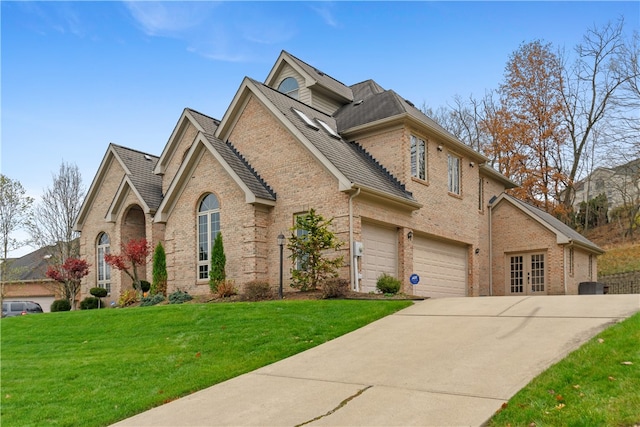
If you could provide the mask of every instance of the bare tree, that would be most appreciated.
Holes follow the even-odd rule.
[[[0,245],[2,252],[2,258],[0,266],[0,300],[4,299],[5,291],[5,283],[10,277],[10,263],[7,259],[9,252],[24,246],[25,242],[21,242],[11,236],[26,224],[33,200],[32,198],[26,195],[26,191],[20,182],[9,178],[4,175],[0,174]]]
[[[638,78],[637,55],[637,43],[629,44],[625,42],[623,30],[623,19],[614,24],[610,23],[601,28],[593,28],[588,30],[581,44],[576,47],[577,59],[571,68],[564,67],[562,94],[564,106],[565,123],[569,134],[570,150],[568,154],[567,189],[563,193],[563,203],[567,208],[572,204],[575,192],[573,185],[583,161],[584,153],[596,127],[600,126],[601,131],[605,134],[608,123],[610,128],[619,125],[620,121],[629,118],[628,114],[635,114],[637,121],[637,112],[621,101],[625,88],[632,89]]]
[[[55,246],[55,253],[52,257],[52,263],[63,264],[69,257],[78,257],[80,248],[75,240],[77,233],[73,231],[73,226],[81,207],[85,195],[85,191],[82,181],[81,175],[77,166],[62,162],[57,175],[53,174],[53,185],[45,190],[40,202],[33,211],[33,215],[29,221],[28,228],[33,242],[37,247]]]

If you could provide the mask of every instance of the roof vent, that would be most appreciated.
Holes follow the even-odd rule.
[[[406,99],[405,98],[405,102],[412,107],[415,107],[415,105],[410,101]]]
[[[361,99],[359,100],[358,100],[354,102],[354,106],[357,106],[363,103],[363,100]]]
[[[149,155],[145,154],[144,157],[146,160],[150,161],[151,159],[151,157]]]

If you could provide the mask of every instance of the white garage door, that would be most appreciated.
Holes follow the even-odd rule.
[[[397,240],[397,232],[395,228],[388,228],[366,223],[362,223],[362,239],[364,247],[364,253],[361,260],[362,264],[362,280],[360,284],[360,288],[361,292],[376,292],[376,280],[384,272],[397,278],[397,264],[398,260],[397,249],[398,245]]]
[[[414,272],[420,276],[419,284],[414,286],[414,294],[422,296],[439,297],[466,296],[467,264],[467,251],[466,247],[420,237],[414,237]]]

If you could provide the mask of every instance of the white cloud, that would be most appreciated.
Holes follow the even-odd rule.
[[[319,3],[320,5],[315,4],[312,6],[310,6],[312,10],[318,14],[324,21],[326,25],[333,27],[338,27],[339,25],[338,21],[334,17],[332,12],[333,4],[331,3]]]
[[[178,36],[183,35],[190,30],[197,28],[212,16],[212,12],[219,3],[213,2],[158,2],[136,1],[130,1],[125,4],[131,15],[138,23],[146,34],[154,36]]]

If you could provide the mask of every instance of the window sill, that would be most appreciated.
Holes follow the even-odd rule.
[[[422,185],[429,186],[429,182],[426,180],[421,179],[416,177],[411,177],[412,181],[418,183]]]
[[[448,192],[448,195],[452,197],[457,199],[462,200],[463,198],[461,194],[451,193],[453,192]]]

